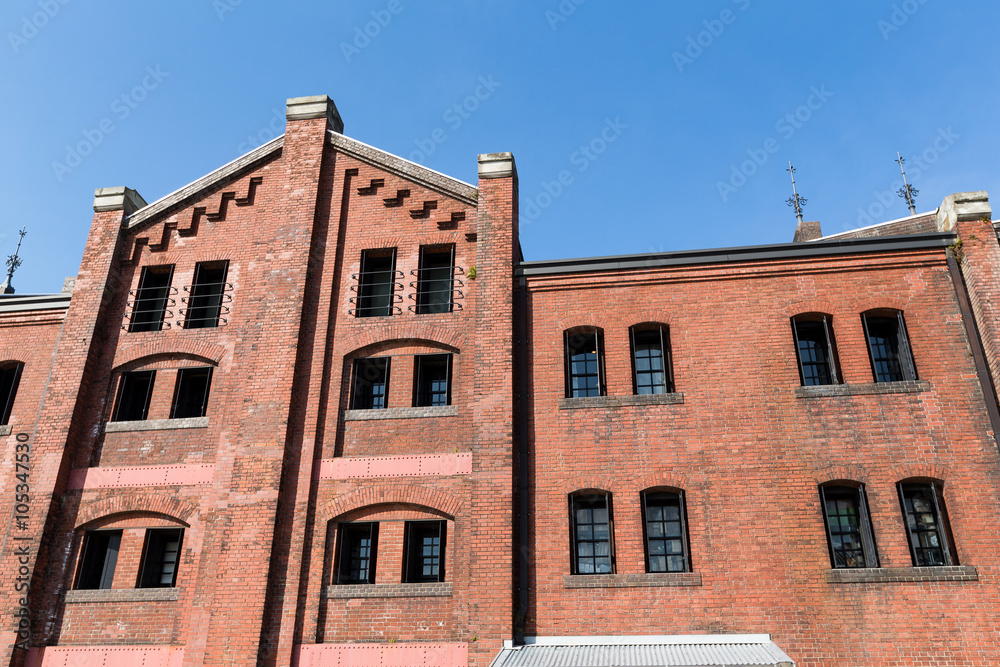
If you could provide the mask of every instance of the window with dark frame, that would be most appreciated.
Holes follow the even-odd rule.
[[[875,382],[893,382],[918,380],[902,311],[888,313],[881,311],[872,311],[861,315],[863,327],[865,332]]]
[[[150,529],[146,530],[146,536],[140,568],[139,588],[162,588],[175,587],[183,536],[183,529]]]
[[[353,363],[353,376],[352,393],[350,403],[352,409],[383,409],[387,407],[388,385],[391,358],[386,357],[382,358],[373,358],[355,359]]]
[[[959,565],[952,537],[940,484],[936,482],[908,482],[898,484],[900,499],[907,527],[909,545],[914,566],[918,567]]]
[[[8,425],[12,411],[13,406],[19,386],[20,378],[25,364],[16,362],[14,363],[7,363],[0,367],[0,425]]]
[[[178,370],[173,399],[170,414],[170,419],[177,419],[203,417],[206,413],[213,371],[213,367],[198,367],[196,368],[182,368]]]
[[[87,590],[98,589],[110,589],[112,585],[123,531],[89,531],[85,533],[75,588]]]
[[[379,524],[374,521],[364,523],[345,523],[339,525],[339,554],[334,584],[375,584],[375,578]]]
[[[146,420],[156,373],[155,369],[146,371],[139,371],[123,372],[119,381],[114,411],[112,417],[112,421],[133,421]]]
[[[645,542],[646,572],[650,573],[665,572],[687,572],[691,570],[689,554],[684,497],[683,492],[660,490],[651,490],[641,494]]]
[[[395,293],[397,288],[402,289],[402,284],[397,282],[398,275],[395,269],[396,257],[396,248],[386,249],[363,250],[361,260],[361,270],[357,275],[358,282],[355,313],[355,317],[370,317],[389,316],[393,314],[397,297]]]
[[[129,332],[144,332],[161,331],[170,294],[174,265],[164,265],[162,266],[149,266],[142,269],[138,289],[135,294],[132,304],[132,313],[129,328]]]
[[[451,394],[452,354],[436,354],[432,355],[415,355],[414,387],[414,407],[437,406],[451,405]]]
[[[452,312],[453,306],[454,274],[454,246],[443,247],[437,246],[421,247],[420,254],[417,287],[417,314],[446,313]]]
[[[806,314],[791,318],[791,324],[795,345],[801,384],[805,386],[839,384],[833,334],[830,317],[823,314]]]
[[[435,582],[444,581],[444,563],[446,528],[446,521],[411,521],[405,523],[405,546],[404,583]]]
[[[184,328],[189,329],[218,327],[223,309],[223,302],[226,297],[228,265],[228,261],[214,261],[212,262],[201,262],[196,265],[193,284],[189,287],[189,295],[186,299],[187,305],[185,312]]]
[[[630,328],[633,366],[633,392],[638,395],[661,394],[674,392],[670,369],[669,342],[667,327],[660,325],[638,325]]]
[[[828,544],[832,567],[836,569],[847,568],[874,568],[879,566],[872,528],[863,485],[852,486],[829,484],[818,487],[827,532]]]
[[[610,493],[576,493],[570,496],[571,562],[571,572],[576,575],[603,574],[614,573],[613,528]]]
[[[566,394],[566,398],[575,398],[605,395],[603,376],[602,330],[592,327],[581,327],[564,331]]]

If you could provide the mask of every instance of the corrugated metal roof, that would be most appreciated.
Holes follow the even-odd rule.
[[[527,638],[524,646],[506,647],[490,667],[746,667],[753,666],[792,667],[795,663],[769,639],[769,635],[733,635],[729,636],[701,636],[605,638]]]

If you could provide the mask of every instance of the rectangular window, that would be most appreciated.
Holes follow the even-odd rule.
[[[801,382],[803,386],[838,384],[832,334],[827,316],[821,316],[792,318],[791,323],[798,361]]]
[[[151,369],[150,371],[135,371],[122,373],[120,378],[112,421],[127,421],[146,420],[156,371]]]
[[[873,568],[879,566],[865,494],[864,487],[832,486],[823,486],[819,488],[826,527],[832,568]]]
[[[183,368],[178,370],[177,377],[170,415],[171,419],[202,417],[206,415],[207,405],[213,371],[213,367],[200,367],[198,368]]]
[[[584,328],[564,332],[566,375],[566,398],[598,396],[604,395],[604,388],[602,362],[602,337],[600,329]]]
[[[646,545],[646,571],[651,573],[658,572],[686,572],[690,570],[688,552],[686,520],[683,494],[671,492],[648,492],[642,494],[642,499]]]
[[[454,245],[443,249],[439,247],[422,247],[420,251],[420,260],[417,285],[417,307],[416,312],[420,314],[439,313],[447,313],[452,311],[454,281]]]
[[[570,496],[572,556],[571,562],[573,574],[609,574],[614,572],[613,553],[613,537],[610,502],[610,494],[588,494]]]
[[[914,566],[938,566],[958,564],[952,541],[940,485],[932,483],[908,483],[899,485],[900,498],[907,526],[912,559]]]
[[[664,327],[658,326],[652,328],[630,329],[633,358],[633,389],[635,394],[641,395],[670,393],[674,390],[669,375],[669,349],[667,343],[667,334]]]
[[[139,588],[158,588],[175,586],[183,535],[183,529],[148,529],[146,533],[146,541],[140,567],[140,573]]]
[[[77,576],[76,589],[111,589],[123,531],[117,531],[88,531],[85,535],[81,558]]]
[[[361,270],[356,276],[358,280],[355,317],[367,317],[388,316],[393,314],[396,288],[403,286],[397,283],[397,274],[395,270],[396,250],[391,249],[366,250],[362,252]]]
[[[0,369],[0,425],[7,425],[9,422],[14,402],[18,389],[21,375],[24,365],[20,363],[15,363]]]
[[[382,409],[387,408],[388,382],[391,358],[384,358],[355,359],[354,364],[353,390],[351,398],[351,409]]]
[[[340,524],[340,548],[336,579],[336,584],[374,584],[376,563],[379,523],[360,523]]]
[[[421,521],[417,522],[405,522],[405,548],[404,583],[429,582],[444,581],[444,563],[446,528],[446,521]]]
[[[187,305],[184,327],[189,329],[218,327],[219,323],[227,288],[228,261],[219,261],[215,262],[201,262],[196,265],[193,284],[189,287],[189,295],[186,299]]]
[[[862,321],[868,343],[869,354],[874,376],[876,382],[916,381],[917,377],[902,312],[897,312],[891,315],[862,314]]]
[[[140,278],[139,286],[132,304],[132,315],[129,328],[130,332],[138,332],[161,331],[171,288],[173,265],[153,266],[143,268]]]
[[[445,406],[451,404],[451,370],[452,354],[437,354],[435,355],[419,355],[415,357],[415,377],[414,407],[435,406]]]

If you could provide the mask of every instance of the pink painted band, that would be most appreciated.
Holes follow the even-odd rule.
[[[324,459],[319,464],[319,478],[335,480],[383,477],[433,476],[446,476],[472,473],[472,453],[455,453],[450,454],[374,457],[359,457]]]
[[[295,646],[292,663],[294,667],[468,667],[468,643],[400,643],[398,644],[321,644]]]
[[[215,465],[180,465],[117,467],[95,467],[70,471],[69,490],[176,485],[181,486],[210,484],[214,475]]]
[[[50,646],[48,647],[34,647],[29,650],[25,667],[87,667],[91,666],[138,667],[183,667],[184,647],[165,646]]]

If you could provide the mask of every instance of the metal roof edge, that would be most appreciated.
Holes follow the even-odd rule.
[[[538,636],[524,637],[525,645],[550,646],[629,645],[679,645],[702,644],[761,644],[772,642],[769,634],[693,635],[653,635],[619,636],[615,635],[603,636],[554,636],[544,637]]]
[[[877,223],[822,236],[805,242],[810,243],[832,239],[880,227],[918,218],[936,215],[939,209],[906,216],[892,220]]]
[[[657,253],[523,262],[514,267],[517,276],[539,276],[644,269],[691,265],[770,261],[829,256],[944,248],[952,244],[957,236],[952,232],[937,232],[924,234],[818,241],[807,243],[790,243]]]
[[[47,310],[68,309],[72,295],[65,293],[46,294],[0,295],[0,313],[25,312]]]

